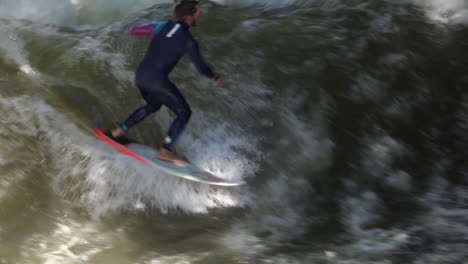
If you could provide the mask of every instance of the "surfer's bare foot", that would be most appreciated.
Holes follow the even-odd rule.
[[[125,133],[122,128],[119,127],[111,131],[112,136],[115,138],[119,138],[123,136],[124,136]]]
[[[170,151],[164,148],[162,148],[159,153],[158,158],[159,159],[165,161],[171,162],[177,164],[182,164],[186,163],[186,161],[179,157],[177,155]]]

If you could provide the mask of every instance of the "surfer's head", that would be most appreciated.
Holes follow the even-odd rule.
[[[190,25],[191,26],[196,26],[196,21],[199,19],[200,15],[200,5],[198,1],[194,0],[175,0],[176,6],[174,10],[175,14],[177,20],[182,21]]]

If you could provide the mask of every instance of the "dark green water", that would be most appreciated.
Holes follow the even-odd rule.
[[[145,52],[149,38],[128,36],[127,31],[131,25],[147,21],[172,19],[171,2],[133,1],[27,1],[28,5],[8,0],[1,0],[0,8],[0,263],[181,263],[466,263],[468,256],[468,185],[466,158],[468,119],[468,4],[463,1],[347,1],[343,0],[291,1],[231,1],[203,2],[202,19],[193,30],[207,61],[226,76],[225,87],[219,88],[198,74],[188,59],[184,57],[171,75],[193,110],[192,119],[177,147],[178,152],[200,166],[229,179],[248,181],[245,186],[233,188],[217,187],[194,183],[165,174],[119,153],[95,137],[91,130],[95,117],[109,127],[122,120],[143,102],[133,83],[134,72]],[[130,131],[130,136],[158,148],[174,115],[164,108]]]

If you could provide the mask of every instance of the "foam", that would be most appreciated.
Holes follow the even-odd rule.
[[[25,74],[31,79],[38,81],[40,79],[40,75],[37,70],[32,67],[27,59],[29,55],[24,48],[24,43],[18,35],[16,27],[24,26],[19,22],[13,22],[7,24],[3,22],[0,26],[0,34],[9,37],[4,37],[0,38],[0,47],[4,52],[5,56],[10,60],[17,64],[20,70]]]
[[[310,211],[313,210],[315,201],[309,198],[314,191],[313,186],[309,183],[309,179],[303,175],[304,170],[296,169],[297,164],[310,164],[306,173],[319,176],[321,171],[330,166],[334,145],[326,136],[320,124],[323,113],[317,110],[314,122],[304,123],[288,110],[281,112],[277,127],[286,126],[291,133],[289,138],[277,143],[278,153],[270,153],[265,162],[270,168],[264,173],[271,175],[256,192],[257,193],[256,202],[250,206],[256,209],[241,222],[237,223],[227,232],[221,238],[222,243],[229,249],[251,255],[260,254],[276,246],[285,245],[291,240],[302,237],[308,231],[311,224],[318,223],[322,220],[318,213],[316,217],[310,217]],[[294,155],[285,155],[281,150],[290,148],[294,145]],[[289,165],[285,167],[277,164],[278,160]],[[299,202],[304,197],[308,197],[308,203]],[[296,147],[295,142],[301,142]],[[275,162],[274,165],[267,162]]]
[[[40,259],[47,264],[62,264],[82,262],[89,262],[91,258],[108,249],[112,248],[111,238],[116,235],[114,231],[110,232],[100,231],[95,223],[90,222],[80,223],[69,218],[65,218],[56,222],[53,230],[49,233],[42,234],[38,233],[34,234],[25,241],[21,246],[23,259],[35,256],[31,259]]]
[[[245,206],[245,199],[238,188],[219,188],[207,185],[190,182],[161,172],[117,151],[95,137],[89,132],[83,132],[65,116],[61,114],[41,100],[25,98],[16,98],[0,99],[2,106],[8,108],[17,108],[19,111],[9,111],[16,122],[27,124],[36,123],[37,127],[24,131],[35,135],[39,131],[47,137],[42,142],[50,140],[50,144],[45,143],[40,146],[49,148],[40,151],[48,153],[51,164],[51,170],[56,171],[57,176],[53,178],[53,186],[55,191],[68,199],[77,199],[96,217],[114,210],[126,209],[133,210],[144,210],[148,206],[155,207],[164,212],[179,210],[189,213],[206,213],[210,208],[240,206]]]
[[[129,70],[127,66],[128,62],[128,58],[123,54],[117,51],[109,51],[105,48],[109,45],[101,41],[97,38],[86,36],[79,41],[70,51],[67,57],[63,58],[64,61],[70,63],[76,63],[76,58],[84,57],[90,60],[95,64],[98,65],[103,62],[107,62],[110,67],[106,68],[112,73],[112,76],[121,82],[128,83],[133,83],[134,79],[134,72]]]
[[[273,0],[269,1],[263,0],[240,0],[242,1],[236,0],[211,0],[219,4],[233,6],[250,6],[255,5],[270,8],[284,8],[290,6],[305,6],[309,5],[315,1],[311,0]]]
[[[119,18],[141,9],[146,8],[159,3],[169,3],[173,1],[169,0],[140,0],[136,1],[118,0],[60,0],[25,0],[21,1],[11,0],[2,0],[0,7],[0,17],[12,19],[27,19],[36,23],[51,24],[66,26],[95,25],[100,25],[111,22]]]
[[[411,2],[421,6],[425,9],[426,14],[428,18],[436,22],[443,24],[451,25],[455,24],[468,25],[468,3],[464,0],[411,0]]]

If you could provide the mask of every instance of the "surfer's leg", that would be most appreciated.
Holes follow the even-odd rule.
[[[164,140],[164,148],[168,150],[172,151],[173,147],[180,136],[184,130],[191,116],[191,111],[186,101],[180,92],[174,84],[168,80],[167,83],[167,89],[163,92],[165,96],[160,96],[160,102],[174,112],[177,116],[171,125],[167,135]]]
[[[155,94],[142,89],[140,89],[141,94],[147,103],[147,104],[137,109],[128,117],[126,121],[121,124],[121,126],[111,131],[113,137],[118,138],[122,136],[132,127],[143,120],[149,115],[160,109],[162,105],[157,99],[157,97]]]
[[[159,98],[160,102],[174,112],[177,116],[171,125],[167,135],[164,140],[164,144],[160,152],[158,157],[159,159],[176,163],[181,164],[186,163],[183,159],[179,157],[172,151],[175,144],[177,140],[180,136],[184,130],[189,120],[191,115],[191,111],[187,103],[184,98],[180,92],[173,83],[168,80],[165,84],[165,89],[161,89],[158,93]]]
[[[121,126],[113,130],[112,131],[112,136],[116,138],[118,138],[122,136],[132,127],[147,117],[147,116],[156,111],[161,107],[155,108],[154,106],[147,104],[137,109],[129,116],[125,122],[121,124]]]

